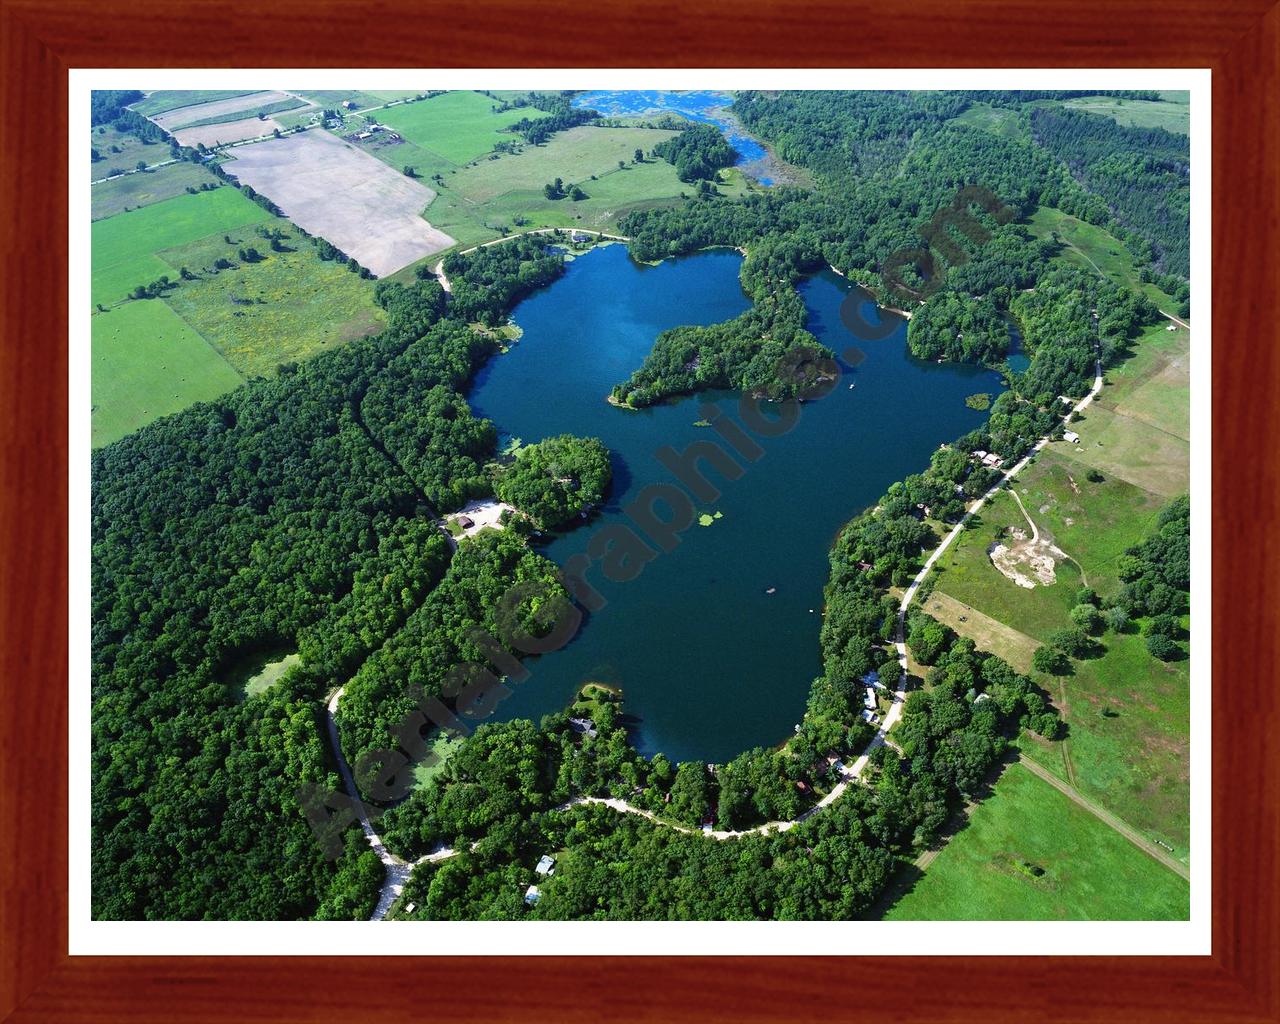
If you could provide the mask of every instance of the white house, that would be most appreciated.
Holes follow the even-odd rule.
[[[875,710],[877,705],[876,701],[875,690],[871,687],[867,687],[863,705],[869,710]]]
[[[525,904],[531,906],[537,903],[541,896],[541,893],[538,887],[534,885],[530,885],[526,891],[524,898]]]
[[[550,875],[554,873],[554,859],[548,855],[543,855],[540,859],[535,868],[537,874],[544,876]]]
[[[1079,443],[1079,435],[1072,431],[1068,430],[1065,431],[1063,436],[1066,441],[1073,443]]]

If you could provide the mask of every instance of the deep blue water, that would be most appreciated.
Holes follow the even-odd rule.
[[[727,93],[715,91],[672,92],[660,90],[610,90],[581,94],[574,98],[574,106],[595,109],[608,116],[626,116],[641,115],[651,111],[669,111],[699,122],[716,125],[739,154],[735,166],[744,166],[763,159],[768,155],[765,147],[735,124],[713,113],[732,104],[732,97]],[[767,186],[774,182],[769,176],[753,175],[754,179]]]
[[[565,705],[585,681],[596,680],[623,687],[628,712],[640,718],[637,741],[646,752],[661,750],[673,758],[724,762],[748,747],[781,742],[800,719],[811,680],[821,672],[818,639],[829,548],[841,524],[875,501],[892,482],[925,467],[934,448],[979,425],[987,414],[966,408],[967,394],[1002,390],[997,374],[985,369],[917,361],[906,352],[904,329],[885,340],[859,343],[867,357],[828,396],[802,405],[799,422],[786,436],[758,441],[767,453],[734,482],[708,475],[724,493],[698,510],[723,513],[711,526],[691,525],[672,554],[662,553],[629,583],[609,583],[596,566],[587,577],[608,600],[566,648],[527,663],[532,675],[498,709],[499,718],[536,717]],[[738,395],[725,392],[689,397],[645,411],[618,410],[604,401],[611,387],[640,365],[660,331],[681,324],[709,324],[734,317],[749,306],[737,280],[742,257],[730,250],[708,251],[653,267],[636,265],[621,244],[600,249],[570,263],[563,278],[520,303],[513,315],[525,334],[509,353],[491,359],[478,377],[469,400],[477,412],[527,443],[562,432],[601,438],[614,455],[615,485],[607,507],[596,518],[544,545],[543,552],[558,563],[583,550],[596,531],[609,523],[631,524],[621,508],[650,482],[677,482],[655,456],[656,449],[718,438],[710,428],[698,427],[700,401],[709,399],[737,416]],[[838,353],[856,343],[837,313],[850,286],[826,271],[801,283],[811,331]]]

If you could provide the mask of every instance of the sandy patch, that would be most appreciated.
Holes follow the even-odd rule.
[[[421,215],[436,194],[430,189],[326,131],[315,129],[235,149],[223,169],[272,200],[290,219],[310,233],[326,239],[380,277],[455,245],[454,239],[430,225]]]
[[[1038,584],[1047,586],[1056,583],[1055,560],[1048,545],[1029,542],[1016,536],[1023,531],[1013,529],[1014,541],[1010,546],[996,542],[989,547],[988,554],[995,568],[1018,586],[1032,590]]]
[[[515,513],[514,507],[504,502],[492,500],[471,502],[458,512],[452,513],[444,517],[446,523],[457,522],[463,518],[470,520],[470,525],[460,527],[457,537],[470,537],[487,528],[502,528],[499,519],[506,510]]]

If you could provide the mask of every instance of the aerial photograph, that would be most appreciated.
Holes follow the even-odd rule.
[[[1188,92],[1157,90],[431,90],[262,89],[246,71],[243,89],[91,92],[88,156],[73,137],[73,175],[90,174],[89,410],[81,440],[91,451],[91,903],[93,921],[1188,921],[1191,903],[1191,104]]]

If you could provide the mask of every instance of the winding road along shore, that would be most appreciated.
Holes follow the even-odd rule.
[[[1009,468],[989,490],[975,500],[930,555],[906,590],[899,604],[894,642],[902,670],[900,687],[892,696],[892,703],[876,734],[840,781],[822,800],[794,819],[768,822],[747,830],[710,830],[703,834],[720,841],[772,831],[785,832],[835,802],[864,773],[872,751],[889,742],[888,734],[901,717],[906,698],[908,674],[905,623],[907,612],[919,589],[940,557],[964,530],[968,522],[1043,449],[1051,442],[1052,434],[1043,436],[1025,457]],[[336,690],[327,704],[327,729],[345,788],[360,809],[359,818],[365,837],[387,870],[372,920],[382,920],[400,895],[413,868],[418,864],[442,860],[456,855],[456,850],[445,847],[409,863],[389,851],[369,820],[340,746],[335,716],[344,688]],[[636,814],[661,826],[693,835],[703,830],[670,822],[620,799],[580,796],[554,808],[559,811],[586,804],[601,804],[621,813]],[[1064,427],[1097,396],[1104,384],[1100,356],[1096,360],[1095,381],[1089,393],[1071,408],[1059,425]],[[1181,874],[1187,870],[1177,862],[1155,854],[1135,832],[1116,829],[1152,855]],[[557,229],[540,229],[537,234]],[[1103,819],[1110,824],[1113,815]],[[486,244],[498,244],[505,239]]]

